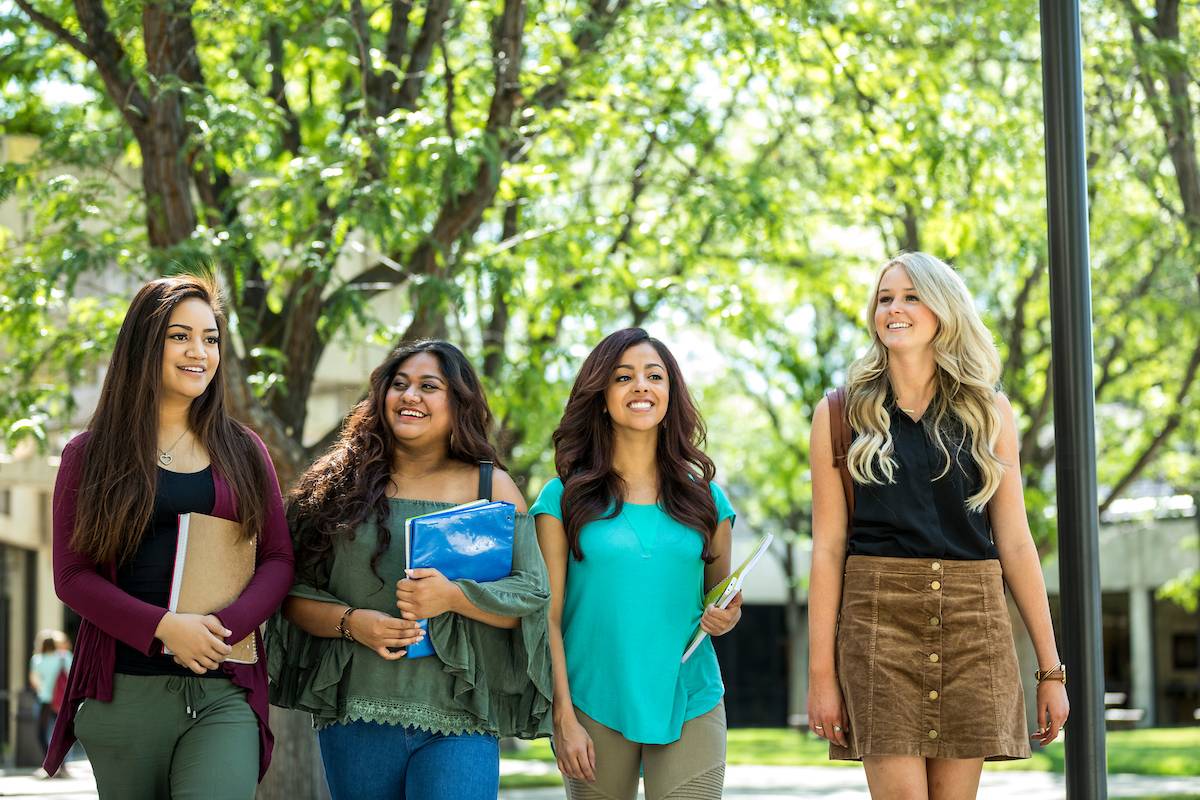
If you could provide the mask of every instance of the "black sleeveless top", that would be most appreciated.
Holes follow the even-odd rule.
[[[916,422],[892,404],[890,429],[895,447],[893,458],[897,465],[893,484],[854,484],[854,513],[848,543],[848,555],[976,560],[998,559],[986,511],[972,512],[966,507],[966,499],[977,492],[983,482],[970,451],[971,442],[969,435],[960,447],[961,430],[943,431],[943,441],[953,460],[949,472],[937,479],[945,465],[945,459],[924,419]]]
[[[168,607],[178,535],[178,515],[193,512],[211,514],[215,503],[215,486],[210,466],[196,473],[177,473],[159,468],[154,509],[149,525],[134,556],[117,571],[117,586],[135,598],[164,609]],[[115,672],[132,675],[175,675],[195,677],[228,677],[222,669],[212,670],[201,676],[175,663],[173,657],[159,653],[149,656],[118,640],[116,646]]]

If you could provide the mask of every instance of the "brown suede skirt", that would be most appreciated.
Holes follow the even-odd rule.
[[[841,608],[836,639],[836,665],[848,717],[847,747],[830,745],[830,759],[856,759],[876,755],[905,755],[935,758],[1017,759],[1030,757],[1022,688],[999,560],[957,561],[934,559],[851,556],[846,559]]]

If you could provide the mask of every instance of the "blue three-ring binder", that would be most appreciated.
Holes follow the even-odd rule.
[[[512,570],[513,539],[515,526],[515,505],[500,501],[478,500],[474,502],[407,519],[405,527],[406,564],[408,568],[436,568],[449,580],[468,579],[477,582],[493,581],[509,576]],[[407,659],[433,655],[435,651],[428,635],[427,621],[422,619],[419,624],[426,629],[427,635],[419,642],[407,648]]]

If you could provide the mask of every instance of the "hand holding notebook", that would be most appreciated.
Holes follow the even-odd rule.
[[[226,607],[238,597],[253,577],[256,555],[256,541],[242,537],[241,525],[230,520],[197,513],[180,515],[175,562],[168,609],[173,612],[207,615]],[[258,660],[253,630],[244,640],[232,644],[233,650],[225,660],[236,663],[253,664]],[[163,652],[172,655],[168,649]]]
[[[704,607],[714,606],[722,609],[727,608],[742,588],[746,578],[756,565],[773,540],[773,534],[768,532],[760,539],[755,548],[737,569],[707,592],[704,598]],[[686,662],[699,646],[707,634],[698,628],[695,632],[681,659],[681,663]]]
[[[515,505],[499,501],[478,500],[473,502],[411,518],[405,523],[406,569],[433,568],[448,581],[467,579],[479,582],[499,580],[511,574],[515,515]],[[407,657],[412,658],[433,655],[435,651],[427,634],[425,639],[409,647]],[[416,581],[437,580],[431,576]],[[423,619],[420,624],[427,630],[427,624]]]
[[[461,597],[461,593],[449,579],[435,567],[406,569],[406,577],[397,583],[397,597],[398,605],[405,619],[424,620],[452,610],[457,596]]]

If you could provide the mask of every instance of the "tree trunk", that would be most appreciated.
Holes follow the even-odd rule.
[[[142,154],[142,179],[145,196],[148,235],[151,245],[157,248],[167,248],[186,240],[195,230],[197,218],[191,192],[191,174],[186,160],[187,132],[184,118],[182,93],[172,82],[199,77],[195,61],[194,40],[190,35],[190,12],[185,3],[147,3],[143,10],[144,37],[148,71],[153,82],[147,118],[135,131]],[[181,67],[196,74],[181,75]]]
[[[330,796],[326,785],[324,771],[310,714],[270,707],[270,724],[276,739],[271,766],[258,788],[256,800],[329,800]]]
[[[138,138],[143,160],[142,184],[145,195],[146,224],[150,243],[156,249],[168,248],[188,239],[196,227],[196,214],[190,191],[190,183],[187,167],[181,155],[181,148],[174,138],[179,133],[175,126],[181,123],[182,116],[176,103],[171,103],[165,108],[156,103],[151,106],[151,122]]]

